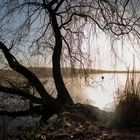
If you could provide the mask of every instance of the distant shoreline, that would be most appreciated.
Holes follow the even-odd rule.
[[[114,74],[117,73],[124,74],[122,73],[127,74],[128,72],[131,73],[140,73],[140,71],[131,71],[133,70],[129,71],[113,70],[106,70],[90,69],[81,69],[75,68],[75,69],[68,67],[63,67],[61,68],[62,76],[67,77],[78,75],[91,74],[99,74],[114,73]],[[52,68],[42,67],[27,67],[30,71],[34,72],[39,78],[48,77],[52,77]],[[3,70],[5,69],[1,69],[0,72],[0,76],[5,75],[6,77],[13,76],[11,77],[15,76],[19,76],[21,74],[19,74],[14,71],[10,69],[9,70],[7,69]]]
[[[140,71],[122,71],[114,70],[116,71],[110,70],[99,70],[98,72],[98,69],[96,73],[140,73]]]

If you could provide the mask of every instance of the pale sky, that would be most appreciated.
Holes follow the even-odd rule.
[[[135,42],[133,42],[133,47],[131,43],[127,38],[123,45],[122,46],[121,40],[118,40],[114,45],[114,47],[111,47],[110,38],[108,37],[103,33],[102,33],[93,41],[92,41],[91,45],[93,61],[95,57],[97,60],[95,67],[100,68],[98,69],[112,70],[116,69],[118,70],[122,70],[133,69],[133,57],[135,60],[135,68],[136,70],[140,70],[140,59],[139,57],[140,53],[140,49],[137,43]]]
[[[90,35],[90,43],[88,42],[90,44],[91,52],[92,68],[110,70],[115,70],[113,69],[123,70],[132,69],[133,67],[133,56],[135,56],[135,66],[136,70],[140,70],[140,58],[139,60],[140,51],[139,47],[136,41],[133,42],[135,49],[135,51],[133,47],[129,40],[127,40],[125,41],[123,47],[120,40],[114,46],[114,48],[111,48],[110,39],[103,33],[99,31],[100,33],[97,38],[94,36],[92,36],[92,33],[89,34],[89,30],[85,31],[86,35]],[[16,53],[15,52],[15,56],[19,59],[26,58],[22,60],[23,65],[24,64],[28,64],[24,61],[29,59],[29,60],[33,67],[34,66],[45,66],[50,67],[51,65],[51,58],[49,54],[51,54],[50,51],[47,55],[47,50],[43,57],[35,56],[34,58],[34,55],[31,59],[30,58],[27,51],[28,46],[25,46],[25,49],[23,46],[23,50],[25,53],[26,54],[21,54],[23,53],[19,52],[18,57]],[[20,24],[22,16],[20,15],[16,21],[19,25]],[[83,46],[87,47],[85,43],[83,43]],[[29,41],[28,38],[27,41]],[[21,49],[22,49],[22,48],[18,47]]]
[[[90,34],[90,43],[88,42],[90,44],[91,53],[92,67],[94,69],[112,70],[116,69],[117,70],[127,70],[128,68],[131,69],[133,68],[133,56],[135,56],[135,68],[136,70],[140,70],[140,58],[139,60],[140,50],[138,44],[133,40],[134,41],[133,44],[135,48],[135,50],[129,40],[124,41],[123,47],[121,42],[119,39],[115,44],[113,48],[112,49],[110,42],[110,38],[106,36],[102,31],[98,36],[99,37],[92,36],[92,34]],[[45,66],[50,67],[51,65],[51,53],[47,54],[47,51],[45,52],[43,57],[41,56],[33,56],[30,58],[27,51],[27,47],[24,48],[23,51],[26,52],[24,55],[20,52],[17,57],[17,55],[15,56],[19,59],[22,58],[26,58],[21,61],[25,64],[27,64],[25,60],[29,59],[31,66]],[[83,45],[86,49],[87,48],[86,44],[87,42],[84,42]]]

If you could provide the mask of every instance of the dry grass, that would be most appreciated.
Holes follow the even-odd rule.
[[[121,90],[122,91],[118,90],[117,98],[118,102],[118,103],[116,107],[115,114],[114,123],[121,126],[128,127],[135,127],[140,126],[140,81],[138,82],[136,82],[136,76],[133,72],[131,76],[128,72],[128,75],[126,83],[125,89]]]

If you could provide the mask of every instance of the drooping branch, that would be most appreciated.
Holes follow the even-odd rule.
[[[7,59],[8,62],[10,67],[14,70],[22,75],[27,78],[29,82],[30,82],[32,86],[34,86],[42,98],[43,99],[51,103],[52,102],[54,101],[54,98],[50,96],[48,92],[46,91],[44,87],[40,81],[33,72],[32,72],[25,67],[21,65],[11,53],[10,53],[8,48],[1,42],[0,43],[0,48],[4,54],[6,59]]]
[[[35,97],[37,96],[32,95],[26,91],[24,90],[22,90],[18,88],[14,87],[15,88],[11,87],[8,87],[0,85],[0,91],[6,93],[12,94],[13,95],[17,95],[25,98],[30,100],[31,102],[39,104],[42,104],[44,102],[40,99],[42,98]]]
[[[94,22],[95,22],[96,25],[102,30],[103,30],[103,27],[101,26],[97,20],[96,20],[91,16],[87,14],[83,13],[82,14],[80,13],[72,13],[68,20],[64,23],[60,25],[62,26],[58,27],[61,28],[70,23],[71,22],[73,17],[75,16],[79,16],[79,17],[87,19],[88,18],[92,20]]]

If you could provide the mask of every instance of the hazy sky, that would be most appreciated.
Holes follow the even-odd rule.
[[[140,70],[140,58],[139,60],[140,50],[138,44],[133,42],[134,48],[133,47],[129,40],[126,40],[122,46],[121,40],[119,40],[114,44],[113,48],[111,47],[110,38],[105,35],[104,33],[99,33],[101,34],[97,36],[99,37],[91,37],[90,35],[90,46],[91,54],[92,68],[110,70],[115,70],[113,69],[122,70],[133,69],[133,57],[135,57],[135,68],[138,70]],[[18,58],[20,58],[27,56],[30,60],[30,64],[33,66],[45,66],[50,67],[51,65],[51,55],[48,55],[46,51],[46,54],[45,52],[43,57],[41,56],[31,56],[33,57],[28,56],[28,52],[26,50],[27,47],[23,48],[27,55],[24,54],[24,56],[23,55],[22,53],[19,53]],[[86,45],[88,44],[84,43],[83,42],[83,46],[87,47]],[[24,60],[28,58],[26,58],[21,61],[25,63]]]
[[[139,58],[140,50],[138,44],[134,40],[133,44],[135,48],[135,50],[132,46],[131,42],[128,40],[124,41],[123,47],[120,40],[117,41],[113,48],[111,46],[110,42],[110,38],[103,33],[101,31],[97,38],[91,34],[90,35],[88,30],[86,31],[90,36],[90,43],[92,68],[107,69],[112,69],[127,70],[127,68],[133,69],[133,56],[135,56],[135,68],[138,70],[140,70],[140,62]],[[50,51],[47,55],[47,53],[42,57],[37,56],[33,57],[30,59],[32,66],[36,65],[37,67],[38,65],[45,66],[51,66],[51,59],[48,54],[50,53]],[[26,53],[24,54],[23,54],[20,52],[17,57],[20,59],[24,57],[26,57],[26,60],[27,60],[31,57],[27,57],[28,56],[28,52],[27,51],[28,47],[26,46],[22,48],[24,49],[22,50]],[[16,23],[15,22],[15,21],[19,24],[20,24],[22,16],[20,12],[20,17],[19,17],[11,23]],[[24,59],[21,61],[25,64],[26,64],[25,59]],[[84,42],[83,45],[87,47]],[[14,25],[11,26],[11,24],[9,26],[13,27]],[[138,2],[137,0],[134,1]],[[35,24],[34,26],[36,27]],[[1,14],[3,14],[2,12]],[[29,41],[28,39],[27,41]],[[20,48],[21,50],[21,47]]]
[[[133,69],[133,58],[135,61],[135,69],[140,70],[140,58],[139,60],[140,50],[138,44],[132,38],[131,42],[130,40],[126,39],[123,43],[125,44],[122,44],[122,41],[120,40],[116,41],[113,46],[112,48],[111,44],[109,36],[108,38],[104,33],[102,33],[98,36],[99,37],[95,39],[95,36],[92,42],[91,40],[91,45],[93,61],[96,57],[96,62],[95,66],[98,68],[103,69],[115,69],[122,70]],[[132,41],[133,40],[133,47],[132,45]]]

